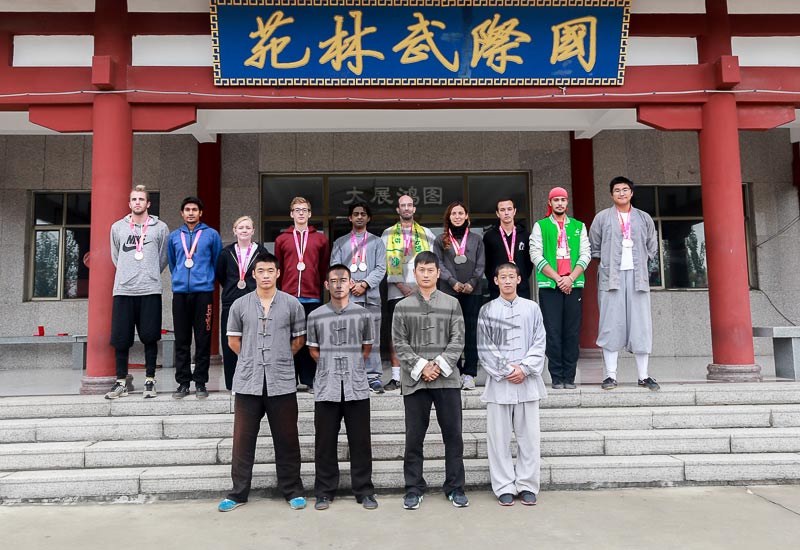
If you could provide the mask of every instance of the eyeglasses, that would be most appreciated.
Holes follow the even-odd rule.
[[[309,213],[311,209],[307,208],[295,208],[291,210],[293,213],[300,214]]]
[[[624,188],[614,189],[612,193],[615,194],[626,194],[630,192],[631,190],[632,189],[625,187],[627,188]]]

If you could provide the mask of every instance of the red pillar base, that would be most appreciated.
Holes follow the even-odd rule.
[[[726,365],[712,363],[707,366],[707,380],[711,381],[730,382],[762,382],[761,368],[758,364],[746,365]]]
[[[114,384],[116,380],[116,376],[95,377],[83,376],[81,381],[80,394],[83,395],[102,395],[108,392]],[[134,390],[133,379],[132,374],[127,374],[126,383],[128,391],[131,392]]]

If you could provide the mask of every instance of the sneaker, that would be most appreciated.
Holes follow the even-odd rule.
[[[387,391],[394,391],[400,389],[401,386],[399,381],[395,380],[396,379],[392,379],[383,387]]]
[[[638,386],[642,387],[646,387],[652,391],[660,391],[660,386],[655,379],[649,377],[642,380],[638,380]]]
[[[190,394],[190,387],[189,383],[181,383],[177,389],[171,396],[175,399],[182,399]]]
[[[298,383],[296,386],[296,391],[299,392],[307,392],[309,387],[309,386],[306,385],[301,383]]]
[[[330,507],[331,501],[330,497],[323,496],[321,497],[317,497],[316,501],[314,506],[315,510],[326,510]]]
[[[116,399],[120,397],[124,397],[128,396],[127,386],[125,381],[121,381],[117,380],[109,393],[104,394],[106,399]]]
[[[462,390],[474,390],[476,387],[474,377],[470,375],[463,375],[462,380]]]
[[[514,506],[514,495],[509,493],[505,493],[498,497],[498,504],[502,506]]]
[[[195,387],[196,389],[195,394],[197,399],[205,399],[210,395],[204,383],[195,383]]]
[[[448,493],[448,499],[450,500],[454,507],[463,508],[469,506],[469,501],[463,490],[457,489]]]
[[[365,509],[369,510],[373,510],[378,507],[378,503],[375,495],[368,495],[361,498],[360,502]]]
[[[576,389],[576,384],[573,382],[566,382],[563,384],[564,388],[565,389]]]
[[[519,496],[520,500],[523,505],[530,506],[535,505],[537,501],[536,496],[533,492],[525,490],[521,492]]]
[[[218,506],[218,511],[223,512],[229,512],[245,504],[245,502],[237,502],[233,500],[229,499],[224,499]]]
[[[155,398],[157,395],[155,388],[156,381],[153,379],[147,379],[144,387],[143,396],[145,399],[150,398]]]
[[[409,510],[414,510],[418,509],[423,499],[423,496],[412,493],[407,493],[403,500],[403,505],[404,509]]]
[[[294,510],[303,510],[306,506],[306,499],[303,497],[295,497],[288,502],[291,509]]]
[[[309,394],[314,395],[314,390],[313,386],[309,385],[307,391]]]
[[[617,387],[618,385],[616,380],[610,377],[607,377],[602,383],[601,385],[602,389],[607,390],[613,389]]]
[[[557,382],[552,384],[552,389],[565,389],[565,384],[564,384],[560,382]]]
[[[380,380],[377,379],[372,381],[369,384],[369,388],[371,392],[379,394],[383,394],[385,391],[383,386]]]

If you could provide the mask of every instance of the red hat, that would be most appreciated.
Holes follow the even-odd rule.
[[[546,216],[550,216],[552,213],[552,209],[549,204],[549,201],[554,198],[561,197],[568,198],[568,193],[564,188],[560,187],[554,187],[550,192],[548,198],[548,208]]]

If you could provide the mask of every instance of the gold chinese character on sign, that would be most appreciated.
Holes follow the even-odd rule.
[[[590,16],[578,18],[551,27],[553,32],[553,48],[550,62],[552,64],[576,57],[586,72],[590,72],[594,67],[596,59],[596,46],[597,18]],[[588,36],[588,53],[587,55],[586,40]]]
[[[457,72],[459,65],[459,53],[455,51],[453,63],[449,62],[440,51],[433,39],[433,32],[428,28],[432,26],[443,30],[447,27],[442,22],[433,20],[429,21],[424,18],[423,14],[416,12],[412,15],[418,19],[417,23],[406,27],[411,32],[407,37],[392,48],[394,52],[405,50],[400,60],[401,64],[408,64],[426,60],[429,58],[428,52],[432,52],[444,67],[453,72]]]
[[[361,75],[363,68],[363,56],[369,56],[382,60],[385,56],[376,50],[362,50],[362,37],[377,31],[377,27],[367,27],[362,30],[361,25],[362,11],[350,11],[349,15],[354,19],[354,30],[352,36],[342,28],[344,17],[337,15],[333,17],[336,24],[336,30],[334,36],[323,42],[319,42],[319,48],[329,48],[319,60],[320,65],[329,62],[336,71],[341,70],[342,62],[352,57],[356,62],[348,61],[347,65],[354,74]]]
[[[251,50],[253,55],[244,62],[244,66],[254,66],[262,70],[268,53],[270,57],[270,65],[274,68],[284,69],[301,67],[307,65],[310,55],[310,48],[306,47],[304,56],[299,60],[291,62],[279,62],[278,57],[291,41],[291,36],[277,38],[273,36],[278,27],[295,22],[293,17],[284,18],[284,13],[278,10],[273,13],[265,24],[261,17],[257,17],[258,30],[249,34],[250,39],[260,38],[258,42]]]
[[[531,36],[516,29],[519,19],[513,18],[499,25],[500,14],[495,14],[492,20],[487,19],[472,30],[473,42],[473,53],[471,63],[472,68],[476,67],[481,58],[486,59],[486,65],[502,75],[505,71],[507,62],[513,62],[519,64],[524,64],[521,56],[507,54],[510,50],[516,48],[522,43],[531,43]]]

